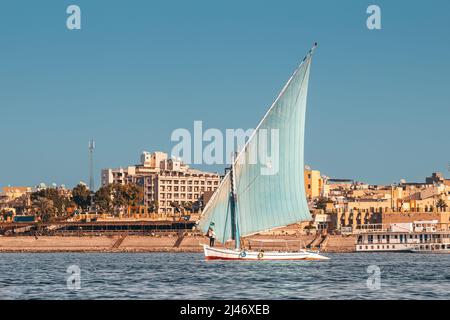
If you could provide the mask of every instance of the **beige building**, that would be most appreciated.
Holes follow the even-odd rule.
[[[5,198],[6,201],[10,201],[19,198],[28,193],[32,191],[33,187],[23,187],[9,186],[7,187],[3,187],[2,190],[3,191],[1,195]]]
[[[330,229],[351,232],[366,225],[376,224],[381,223],[382,219],[382,211],[360,210],[344,210],[338,209],[329,213],[331,222],[330,223]]]
[[[115,183],[120,184],[135,183],[141,185],[144,190],[144,201],[146,206],[151,207],[157,207],[158,214],[169,215],[175,212],[174,206],[179,205],[191,204],[193,210],[198,210],[205,205],[204,195],[207,194],[209,200],[209,195],[218,188],[220,181],[220,175],[216,173],[203,172],[203,171],[192,169],[180,160],[173,159],[169,159],[167,154],[160,152],[149,153],[144,151],[141,157],[141,162],[139,165],[116,169],[106,169],[102,170],[102,186]]]
[[[304,173],[304,182],[306,195],[309,200],[322,196],[324,183],[322,178],[321,175],[320,171],[311,169],[307,166],[305,166]]]

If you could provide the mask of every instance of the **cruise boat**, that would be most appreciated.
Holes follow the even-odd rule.
[[[449,224],[439,223],[435,220],[432,221],[417,221],[410,223],[394,223],[387,225],[378,224],[365,226],[356,230],[357,237],[356,248],[356,252],[404,252],[427,253],[450,253],[450,229]]]
[[[418,244],[414,245],[412,249],[410,251],[414,253],[429,253],[433,254],[444,253],[450,253],[450,241],[446,241],[441,243],[422,244]]]

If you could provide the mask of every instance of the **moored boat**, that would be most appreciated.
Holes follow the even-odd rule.
[[[421,244],[417,244],[413,246],[410,250],[410,252],[415,253],[436,254],[446,254],[450,253],[450,242],[446,242],[448,243],[439,243]]]
[[[207,260],[215,259],[228,260],[324,260],[329,259],[316,253],[305,250],[286,251],[282,250],[275,251],[255,250],[241,247],[241,237],[246,237],[275,228],[310,220],[311,218],[306,198],[303,173],[304,163],[304,138],[306,106],[311,60],[316,44],[305,57],[281,91],[240,152],[233,156],[228,172],[202,212],[197,228],[204,233],[216,234],[219,242],[224,244],[230,240],[234,240],[234,249],[217,248],[204,245],[204,253]]]
[[[378,225],[367,225],[365,229],[356,230],[357,235],[356,252],[404,252],[427,253],[450,253],[450,224],[446,223],[440,223],[436,220],[431,221],[416,221],[408,223],[392,223],[388,225],[376,224]]]
[[[258,251],[241,249],[235,249],[219,248],[211,247],[207,245],[203,245],[204,253],[206,260],[329,260],[329,258],[321,255],[317,252],[302,250],[297,252],[281,251],[268,251],[262,250]]]

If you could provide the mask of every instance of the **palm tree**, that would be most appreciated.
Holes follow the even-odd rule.
[[[73,200],[77,206],[83,210],[87,210],[91,202],[91,191],[83,184],[81,183],[74,187],[72,191],[72,196]]]
[[[321,197],[317,199],[316,204],[316,208],[322,210],[326,210],[328,201],[329,200],[323,197]]]
[[[95,203],[102,213],[109,213],[112,209],[112,200],[111,196],[112,190],[112,185],[108,185],[100,188],[95,194]]]
[[[441,211],[445,211],[445,210],[448,206],[445,201],[446,200],[440,199],[439,199],[436,204],[436,208],[440,209]]]
[[[41,221],[46,222],[50,221],[53,216],[54,218],[55,210],[55,209],[53,201],[43,197],[40,197],[33,201],[33,206],[38,212],[38,216],[40,217]]]
[[[138,206],[142,204],[144,200],[144,192],[143,187],[140,186],[136,184],[129,184],[125,186],[122,191],[126,200],[128,206]]]
[[[193,211],[193,203],[190,201],[185,201],[183,202],[182,202],[181,206],[186,210],[184,211],[189,211],[191,214]]]

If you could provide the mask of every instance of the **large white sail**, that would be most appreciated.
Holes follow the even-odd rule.
[[[289,80],[258,126],[246,145],[238,155],[234,164],[237,224],[240,235],[244,236],[282,226],[311,219],[306,199],[304,183],[304,140],[306,105],[310,67],[312,54],[312,49]],[[232,230],[230,195],[231,189],[231,177],[228,173],[203,212],[199,224],[200,229],[206,232],[211,225],[222,243],[231,238]],[[264,145],[266,150],[262,151],[269,157],[261,157],[261,150]]]

